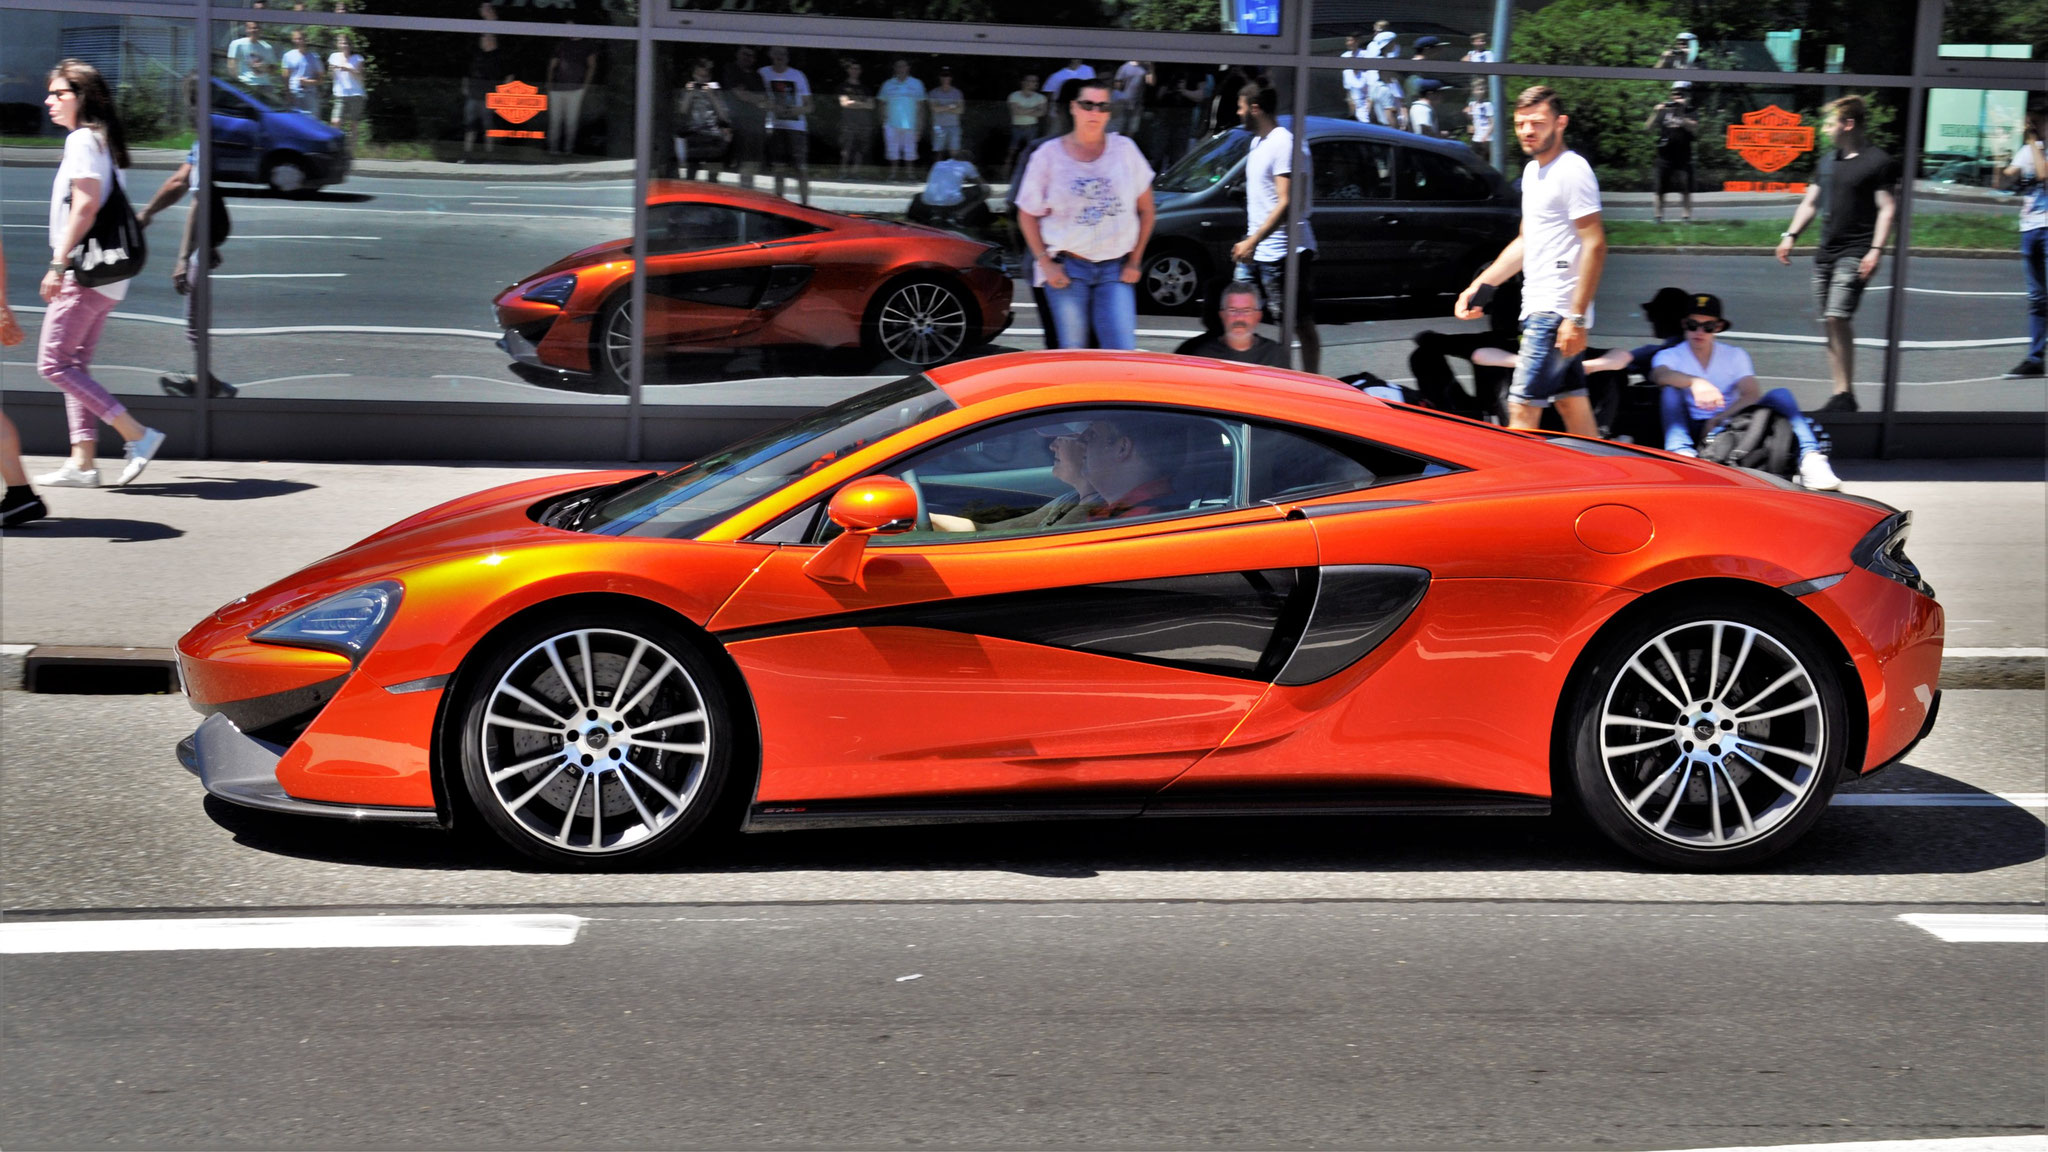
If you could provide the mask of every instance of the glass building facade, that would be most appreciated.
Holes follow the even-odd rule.
[[[1818,409],[1836,372],[1813,294],[1813,229],[1782,263],[1774,250],[1806,188],[1832,172],[1822,106],[1852,93],[1870,106],[1870,140],[1901,164],[1893,236],[1852,320],[1855,410],[1826,416],[1842,455],[2041,454],[2048,401],[2042,378],[2009,374],[2039,340],[2039,276],[2021,256],[2023,191],[2007,172],[2048,95],[2048,6],[2041,0],[1851,4],[1837,0],[827,0],[65,0],[0,0],[0,165],[8,300],[33,335],[59,136],[40,106],[49,67],[67,56],[91,62],[113,83],[133,151],[127,190],[138,209],[188,160],[207,176],[149,221],[150,265],[107,323],[94,373],[186,457],[678,460],[936,360],[1048,345],[1007,197],[1032,141],[1063,130],[1052,84],[1085,73],[1112,86],[1113,128],[1133,138],[1157,174],[1158,221],[1140,286],[1139,347],[1168,352],[1203,329],[1245,218],[1237,92],[1273,86],[1284,118],[1308,125],[1299,167],[1311,173],[1315,298],[1264,331],[1309,330],[1316,370],[1412,383],[1431,337],[1484,330],[1450,318],[1451,298],[1513,233],[1521,158],[1508,124],[1514,93],[1541,82],[1564,94],[1571,143],[1598,172],[1610,247],[1591,343],[1624,348],[1649,338],[1644,306],[1664,286],[1717,294],[1764,381]],[[34,342],[0,351],[0,390],[31,451],[62,450],[61,398],[36,374]],[[1675,146],[1658,124],[1678,96],[1694,128]],[[182,250],[195,256],[182,295],[171,276]]]

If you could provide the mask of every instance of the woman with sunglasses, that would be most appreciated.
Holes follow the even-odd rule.
[[[1653,356],[1651,380],[1662,387],[1660,398],[1665,450],[1695,457],[1697,437],[1732,414],[1730,394],[1739,408],[1757,404],[1780,413],[1789,420],[1799,447],[1798,477],[1807,488],[1832,491],[1842,486],[1809,423],[1789,390],[1780,388],[1761,394],[1750,356],[1743,349],[1717,344],[1716,336],[1729,327],[1720,298],[1710,294],[1692,294],[1688,313],[1681,322],[1684,341]]]
[[[1033,283],[1045,289],[1061,348],[1088,348],[1091,323],[1097,348],[1135,350],[1135,285],[1142,273],[1143,254],[1153,228],[1152,169],[1131,139],[1108,131],[1112,108],[1108,81],[1084,81],[1070,104],[1073,129],[1031,153],[1014,192],[1019,224],[1033,259]]]
[[[70,268],[71,253],[80,246],[117,183],[125,190],[122,170],[130,159],[111,91],[93,65],[67,58],[49,73],[45,105],[52,120],[68,133],[52,192],[49,225],[52,258],[39,292],[47,305],[38,348],[38,372],[64,394],[71,441],[70,459],[61,467],[36,479],[41,487],[97,487],[96,451],[97,421],[105,420],[127,441],[126,463],[116,483],[123,486],[138,477],[165,441],[164,433],[143,426],[91,376],[88,369],[108,316],[128,292],[126,279],[92,288],[80,284]]]

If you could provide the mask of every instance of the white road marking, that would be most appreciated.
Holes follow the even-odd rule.
[[[253,386],[277,383],[324,379],[340,379],[351,378],[353,374],[347,373],[327,373],[319,374],[296,375],[247,381],[238,385],[239,389]]]
[[[2005,648],[1949,648],[1944,651],[1944,658],[1954,657],[1959,658],[2007,657],[2020,658],[2048,658],[2048,647],[2009,647]],[[1961,621],[1965,622],[1989,622],[1987,621]]]
[[[1964,297],[2022,297],[2027,294],[2023,291],[1999,291],[1943,290],[1910,286],[1905,289],[1909,293]],[[1893,285],[1877,285],[1865,289],[1871,292],[1887,291],[1892,290]]]
[[[1683,1152],[2048,1152],[2048,1136],[2026,1135],[1839,1142],[1811,1144],[1751,1146],[1705,1149],[1690,1149]]]
[[[1946,942],[1986,943],[2048,943],[2048,914],[1902,914],[1896,919],[1922,929]]]
[[[2048,793],[1914,793],[1857,792],[1836,794],[1831,801],[1831,806],[1869,806],[1884,807],[1907,806],[1952,807],[2013,807],[2031,809],[2048,809]]]
[[[1202,334],[1202,330],[1197,328],[1181,330],[1159,330],[1137,329],[1134,334],[1140,337],[1171,338],[1185,339]],[[1005,331],[1004,336],[1045,336],[1045,330],[1041,328],[1012,328]]]
[[[441,335],[496,340],[502,337],[502,332],[489,332],[451,328],[366,325],[309,325],[305,326],[246,328],[214,328],[209,331],[214,336],[249,336],[334,333],[351,334],[407,335]]]
[[[383,237],[362,235],[316,234],[282,234],[248,235],[237,233],[231,239],[236,242],[259,240],[329,241],[334,240],[359,241],[381,241]]]
[[[276,949],[503,946],[558,946],[573,943],[583,922],[580,917],[559,914],[344,916],[332,917],[156,919],[0,923],[0,954]]]
[[[631,206],[590,205],[537,202],[508,202],[468,201],[469,205],[473,207],[499,206],[510,207],[541,207],[614,212],[632,212]]]
[[[266,279],[333,278],[345,278],[348,273],[246,273],[230,274],[212,273],[211,278],[217,280]]]

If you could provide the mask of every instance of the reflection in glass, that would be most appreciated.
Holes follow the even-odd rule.
[[[1764,5],[1745,0],[1696,0],[1688,3],[1656,2],[1633,5],[1533,4],[1517,3],[1507,60],[1544,64],[1647,67],[1681,70],[1714,70],[1896,74],[1910,71],[1915,5],[1907,3],[1844,5],[1827,0],[1796,0]],[[1488,26],[1484,20],[1472,24],[1474,30]]]
[[[509,22],[572,23],[630,26],[637,23],[639,0],[289,0],[217,0],[215,7],[243,7],[268,11],[265,19],[290,18],[287,10],[452,19],[495,19]]]
[[[37,371],[37,343],[46,313],[38,288],[51,255],[49,207],[65,137],[43,108],[49,70],[61,59],[78,57],[97,68],[112,90],[131,156],[123,187],[139,214],[182,163],[192,144],[190,75],[197,65],[199,44],[191,21],[93,14],[0,10],[0,39],[9,66],[0,77],[0,133],[6,137],[7,157],[0,170],[7,272],[5,292],[27,339],[0,352],[0,387],[48,396],[55,391]],[[186,333],[186,303],[171,276],[196,194],[183,184],[173,189],[145,232],[151,256],[105,323],[91,361],[90,376],[125,407],[140,399],[191,395],[192,347]],[[116,437],[102,433],[101,442],[114,449],[114,459],[99,461],[105,483],[121,470]],[[191,444],[173,444],[170,452],[190,451]]]
[[[575,37],[439,34],[372,28],[285,28],[236,22],[215,35],[276,45],[296,31],[308,54],[325,61],[324,96],[310,114],[290,98],[288,68],[244,84],[240,58],[219,57],[211,135],[232,234],[212,279],[214,372],[248,397],[473,400],[497,402],[618,402],[625,396],[621,379],[563,373],[521,361],[492,314],[492,302],[505,286],[574,252],[628,234],[632,215],[632,54],[630,44]]]
[[[1023,25],[1087,29],[1112,28],[1184,33],[1197,32],[1265,36],[1280,35],[1284,0],[1227,0],[1219,7],[1215,2],[1188,3],[1183,0],[1131,0],[1121,3],[1105,3],[1100,0],[667,0],[674,11],[741,11],[830,17],[936,21],[959,24]]]
[[[2041,58],[2043,45],[2048,43],[2048,12],[2040,3],[2009,0],[1946,0],[1939,53],[1943,58],[1968,58],[1994,60],[2036,60]]]
[[[2048,166],[2040,142],[2048,125],[2048,96],[2011,91],[1935,89],[1928,96],[1924,161],[1914,188],[1912,231],[1914,246],[1904,319],[1899,408],[1944,411],[2041,411],[2045,408],[2041,357],[2048,324],[2048,278],[2044,278],[2044,257],[2048,257],[2048,191],[2040,178]]]

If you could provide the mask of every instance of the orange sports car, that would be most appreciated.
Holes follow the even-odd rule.
[[[949,232],[815,209],[755,190],[700,182],[655,181],[649,192],[646,344],[650,358],[750,348],[864,349],[873,358],[922,368],[994,339],[1010,324],[1012,287],[1001,248]],[[578,251],[506,288],[493,302],[502,348],[520,363],[621,388],[629,376],[632,351],[632,241],[622,238]]]
[[[500,487],[416,515],[216,612],[179,641],[182,684],[204,720],[180,754],[214,796],[258,808],[367,820],[482,822],[519,850],[561,866],[608,866],[656,856],[719,824],[759,831],[827,825],[1247,813],[1538,813],[1574,804],[1623,849],[1672,867],[1738,868],[1786,849],[1820,819],[1838,782],[1897,761],[1935,722],[1944,614],[1905,552],[1907,512],[1645,448],[1508,429],[1375,400],[1318,377],[1155,354],[1043,352],[976,359],[884,385],[671,472],[582,473]]]

